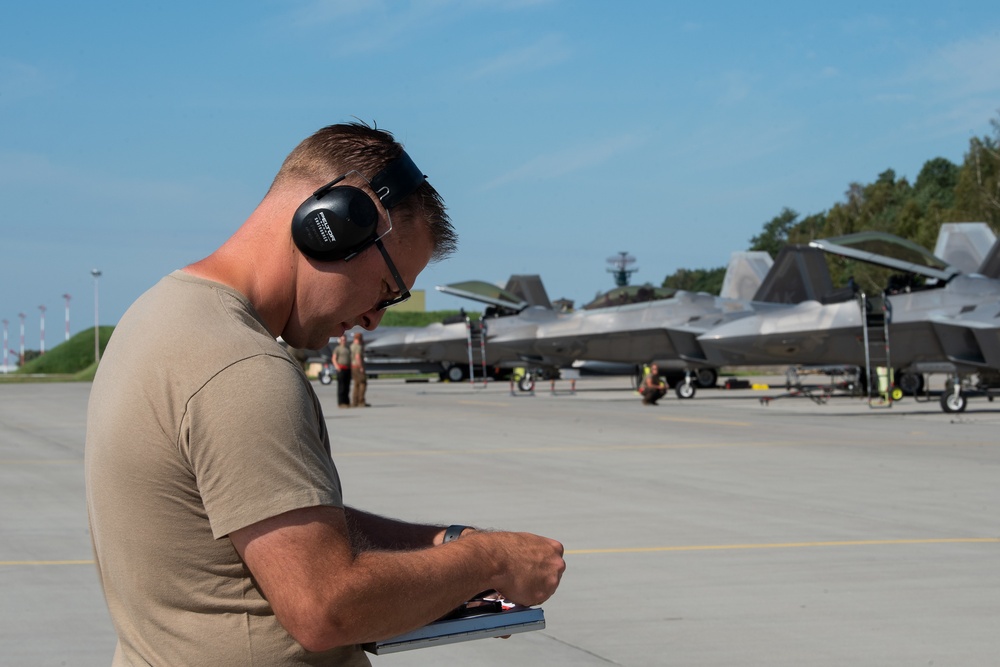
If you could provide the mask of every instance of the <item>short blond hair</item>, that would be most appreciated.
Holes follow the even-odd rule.
[[[286,157],[271,186],[271,192],[293,182],[325,183],[349,171],[355,171],[370,179],[389,163],[402,155],[403,149],[390,132],[374,128],[362,123],[333,124],[323,128],[304,140]],[[414,231],[414,221],[423,220],[433,245],[432,261],[443,259],[454,252],[457,246],[457,235],[451,223],[442,198],[432,185],[426,181],[392,209],[393,222],[401,236],[408,240]]]

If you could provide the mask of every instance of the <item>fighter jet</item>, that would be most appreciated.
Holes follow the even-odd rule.
[[[911,393],[921,389],[924,371],[951,371],[955,379],[952,389],[942,394],[942,408],[947,411],[964,411],[965,403],[959,379],[972,373],[1000,370],[1000,243],[995,241],[976,272],[966,273],[912,242],[882,232],[866,232],[811,242],[805,247],[788,246],[776,260],[775,266],[789,264],[789,256],[810,268],[798,274],[804,278],[800,288],[809,292],[809,298],[782,308],[756,308],[755,314],[716,326],[696,337],[705,362],[714,365],[855,365],[866,369],[869,388],[878,382],[877,367],[895,368],[899,384]],[[891,270],[885,286],[868,294],[856,285],[834,290],[822,252]]]
[[[479,323],[467,318],[384,336],[367,347],[368,355],[436,360],[449,363],[447,378],[460,381],[468,377],[468,369],[524,366],[550,374],[579,362],[601,362],[628,365],[635,369],[654,360],[674,379],[686,399],[694,395],[694,385],[711,386],[716,382],[717,370],[709,364],[680,358],[666,327],[709,317],[722,318],[743,312],[750,313],[748,295],[753,293],[772,262],[766,252],[733,253],[724,282],[724,297],[649,286],[621,286],[595,299],[578,311],[564,312],[553,308],[538,276],[512,276],[504,289],[483,282],[473,281],[437,287],[439,291],[484,303],[488,305]]]

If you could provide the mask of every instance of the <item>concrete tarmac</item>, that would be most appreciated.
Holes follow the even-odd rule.
[[[568,382],[540,385],[533,396],[512,393],[505,382],[479,388],[458,384],[374,380],[369,383],[370,408],[337,410],[335,386],[317,386],[334,440],[334,454],[350,505],[409,520],[532,531],[564,541],[568,568],[558,593],[544,605],[548,627],[538,632],[371,658],[374,664],[395,667],[442,665],[696,665],[701,666],[996,665],[1000,649],[1000,441],[1000,405],[973,398],[965,414],[945,415],[937,404],[907,400],[877,411],[858,399],[836,396],[822,406],[804,398],[759,402],[782,391],[704,390],[685,402],[670,394],[656,406],[643,406],[623,378],[583,378],[570,394]],[[0,384],[0,665],[110,665],[115,639],[94,569],[87,528],[82,469],[88,384]]]

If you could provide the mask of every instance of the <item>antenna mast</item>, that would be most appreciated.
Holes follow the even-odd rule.
[[[628,285],[632,274],[638,271],[638,268],[627,268],[636,262],[636,258],[623,251],[619,252],[617,256],[610,257],[607,261],[612,267],[607,269],[608,273],[613,273],[616,286],[623,287]]]

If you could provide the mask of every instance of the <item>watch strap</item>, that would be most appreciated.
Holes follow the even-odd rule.
[[[459,525],[455,524],[448,527],[445,531],[442,544],[458,539],[461,535],[463,531],[470,527],[463,525]]]

